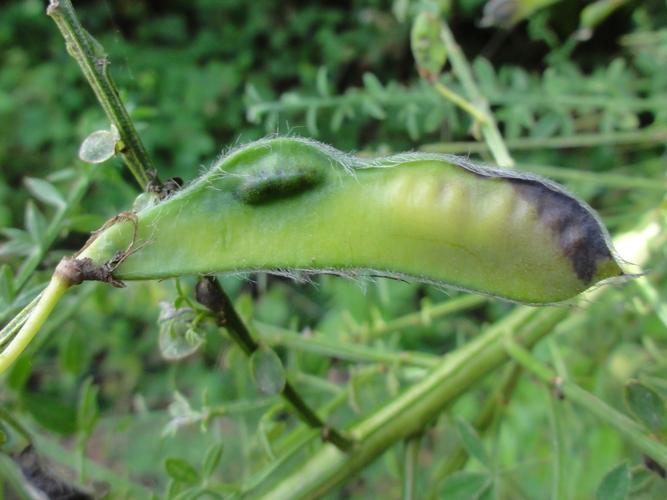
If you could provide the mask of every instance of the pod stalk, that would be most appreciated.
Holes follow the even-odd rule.
[[[73,283],[68,277],[59,272],[55,272],[46,288],[22,327],[10,342],[0,353],[0,373],[5,372],[16,360],[35,336],[64,294]]]

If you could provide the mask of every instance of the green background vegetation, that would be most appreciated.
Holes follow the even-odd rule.
[[[472,140],[469,117],[417,76],[408,36],[413,18],[421,8],[440,8],[472,64],[477,81],[519,167],[554,177],[596,208],[613,235],[629,229],[664,197],[667,123],[667,8],[664,1],[625,2],[596,28],[588,40],[576,40],[583,2],[564,0],[536,12],[510,29],[479,27],[484,0],[425,2],[409,1],[296,2],[199,0],[188,2],[75,2],[80,19],[108,52],[112,74],[162,178],[194,179],[224,148],[277,132],[314,137],[342,149],[369,155],[423,148],[465,154],[491,161],[483,147],[457,143]],[[1,406],[32,433],[38,453],[63,466],[61,474],[111,496],[138,496],[144,487],[160,495],[198,483],[212,468],[210,484],[221,495],[278,457],[297,421],[256,389],[243,354],[213,327],[201,332],[206,341],[196,354],[175,363],[163,360],[158,343],[158,302],[190,295],[194,281],[183,279],[178,289],[173,282],[132,284],[120,292],[98,284],[84,284],[63,302],[29,351],[1,381]],[[425,374],[429,362],[474,338],[483,326],[494,324],[515,306],[494,299],[477,299],[451,315],[431,314],[435,305],[464,295],[418,284],[378,279],[349,280],[325,275],[307,284],[264,274],[223,279],[245,318],[257,321],[256,334],[277,349],[296,388],[317,408],[340,401],[328,421],[342,426],[371,412]],[[20,295],[5,291],[25,260],[40,249],[55,209],[24,182],[27,177],[46,179],[64,194],[84,175],[76,154],[83,137],[109,124],[40,0],[4,2],[0,11],[0,315],[5,321],[45,282],[60,257],[76,251],[102,222],[131,206],[138,190],[118,159],[96,168],[94,181],[81,202],[73,206],[56,241]],[[509,403],[482,436],[467,434],[465,421],[473,421],[499,380],[497,373],[479,382],[425,431],[418,457],[417,488],[420,494],[464,498],[549,498],[560,476],[562,498],[591,498],[606,473],[624,461],[631,468],[631,498],[665,498],[667,482],[644,467],[642,454],[616,431],[568,400],[555,401],[551,389],[524,373]],[[578,306],[534,352],[542,361],[664,439],[664,424],[648,425],[624,399],[624,386],[635,379],[667,397],[667,322],[664,248],[656,247],[648,267],[649,294],[633,284],[615,287],[594,303]],[[398,443],[331,497],[400,497],[406,453]],[[472,457],[462,471],[446,477],[442,465],[461,442]],[[16,452],[20,438],[4,425],[6,457]],[[0,475],[11,485],[16,467],[3,458]],[[454,75],[445,70],[441,81],[464,96]],[[223,444],[221,461],[214,465],[212,443]],[[316,447],[316,439],[301,451],[305,457]]]

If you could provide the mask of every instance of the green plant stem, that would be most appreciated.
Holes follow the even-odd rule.
[[[656,178],[652,179],[604,172],[595,172],[565,168],[563,167],[526,164],[516,165],[519,170],[525,170],[560,180],[574,181],[582,183],[594,185],[628,189],[639,189],[659,191],[664,192],[667,188],[666,182]]]
[[[630,132],[617,132],[593,134],[579,134],[575,136],[567,136],[540,138],[527,137],[507,140],[506,145],[511,150],[550,149],[585,148],[611,144],[615,146],[624,145],[649,144],[661,144],[667,141],[667,130],[660,128],[649,128]],[[468,141],[464,142],[434,143],[419,146],[421,151],[429,152],[455,154],[483,153],[489,151],[489,147],[485,142]]]
[[[655,311],[655,313],[662,323],[665,328],[667,328],[667,304],[661,299],[659,291],[652,285],[647,276],[643,276],[634,281],[635,286],[647,302]]]
[[[260,346],[252,337],[248,329],[233,306],[231,300],[223,290],[216,277],[207,276],[201,278],[197,286],[197,300],[214,314],[220,326],[225,328],[231,337],[248,356],[252,355]],[[343,451],[351,449],[352,442],[335,429],[330,427],[324,422],[319,417],[307,404],[290,383],[286,382],[281,394],[292,407],[298,416],[307,424],[313,428],[321,429],[323,439],[330,442]]]
[[[385,335],[389,333],[416,326],[426,326],[434,319],[465,311],[474,308],[478,307],[488,301],[488,297],[480,295],[467,294],[443,302],[435,305],[424,306],[421,311],[407,314],[403,316],[374,326],[369,328],[360,329],[359,333],[362,338],[367,339],[371,339]]]
[[[550,97],[550,105],[577,109],[582,108],[588,109],[595,108],[608,109],[613,102],[613,107],[617,109],[621,107],[635,111],[652,111],[667,106],[667,97],[663,94],[655,94],[650,98],[626,97],[618,97],[611,95],[589,95],[582,94],[578,95],[561,95]],[[516,105],[529,106],[544,106],[544,95],[541,91],[530,94],[511,93],[508,92],[490,97],[491,102],[495,105],[504,106],[512,106]]]
[[[353,361],[412,365],[427,368],[434,368],[438,363],[440,357],[424,353],[408,351],[396,352],[387,352],[361,345],[354,345],[336,340],[315,332],[313,336],[307,337],[279,327],[258,322],[254,322],[261,340],[270,345],[281,345],[293,349]]]
[[[249,105],[247,113],[250,121],[256,121],[259,116],[276,112],[283,113],[302,112],[314,107],[325,109],[345,107],[361,107],[367,98],[367,94],[357,89],[346,94],[323,97],[319,97],[298,95],[298,99],[284,97],[275,101],[260,101]],[[652,98],[643,98],[611,96],[603,96],[597,95],[558,95],[550,96],[550,105],[571,109],[578,109],[582,107],[589,109],[608,109],[612,106],[627,108],[637,111],[651,111],[667,106],[667,96],[659,94]],[[408,104],[433,105],[433,98],[419,87],[401,88],[388,88],[384,87],[382,95],[377,96],[380,102],[387,106],[400,107]],[[487,101],[494,106],[501,106],[526,105],[536,108],[544,107],[544,96],[538,89],[531,94],[521,93],[512,93],[505,90],[494,95],[487,96]],[[657,137],[648,141],[658,143],[663,142]],[[484,143],[472,142],[479,147],[485,147],[487,151],[489,146],[478,146]],[[638,142],[645,142],[642,138]]]
[[[441,38],[446,46],[453,70],[464,89],[467,96],[475,105],[477,109],[486,115],[487,119],[485,123],[480,124],[481,132],[497,164],[506,167],[512,167],[514,162],[506,146],[491,112],[487,101],[482,94],[474,80],[470,66],[457,42],[455,40],[446,22],[443,19],[441,33]]]
[[[633,445],[663,466],[667,466],[667,446],[652,438],[643,428],[630,418],[619,412],[595,396],[569,381],[561,379],[552,369],[545,365],[526,349],[511,337],[507,336],[504,342],[506,351],[514,360],[543,381],[554,386],[556,390],[560,391],[566,398],[576,404],[581,406],[624,435]]]
[[[70,283],[61,277],[58,273],[54,273],[49,283],[31,312],[23,326],[5,348],[0,353],[0,374],[7,370],[29,343],[39,330],[42,325],[48,317],[57,303],[70,286]]]
[[[419,468],[419,453],[421,445],[422,437],[421,433],[408,437],[405,442],[404,452],[402,498],[404,500],[415,500],[419,498],[417,491],[417,483],[416,478]]]
[[[484,113],[479,110],[471,103],[451,90],[439,81],[435,80],[431,82],[434,89],[445,98],[471,115],[479,124],[484,124],[489,121],[489,117]]]
[[[119,150],[127,166],[143,190],[147,189],[150,179],[147,171],[154,171],[151,161],[128,113],[108,72],[109,62],[101,46],[80,24],[70,0],[51,0],[46,12],[54,21],[63,35],[68,51],[77,62],[105,112],[108,118],[118,131],[121,143]],[[156,177],[153,182],[158,182]]]
[[[10,341],[14,336],[23,326],[28,319],[32,311],[40,301],[43,292],[41,292],[17,314],[0,330],[0,347]]]
[[[552,493],[551,498],[555,500],[565,500],[568,498],[567,491],[568,478],[566,471],[568,460],[563,419],[563,410],[557,397],[554,397],[553,392],[550,387],[547,395],[548,399],[553,449],[554,454],[552,480]]]
[[[225,403],[217,406],[206,409],[206,418],[212,418],[247,413],[263,409],[274,404],[278,399],[274,397],[252,400],[234,401],[229,403]]]

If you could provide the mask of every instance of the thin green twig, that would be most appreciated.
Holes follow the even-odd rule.
[[[402,498],[404,500],[415,500],[419,498],[417,487],[417,476],[419,468],[419,454],[422,438],[421,432],[409,437],[405,442],[404,448]]]
[[[39,299],[30,312],[21,328],[6,346],[0,351],[0,373],[2,373],[10,367],[37,333],[52,311],[69,287],[70,283],[65,280],[56,272],[52,277],[47,287],[39,297]]]
[[[566,473],[568,460],[563,419],[563,409],[558,396],[554,397],[554,391],[549,388],[547,396],[549,399],[549,415],[551,427],[551,438],[554,458],[552,465],[552,494],[551,498],[555,500],[563,500],[569,498],[567,494],[568,475]]]
[[[504,340],[506,351],[516,362],[548,384],[553,385],[554,389],[562,393],[564,397],[587,410],[628,438],[629,442],[663,466],[667,466],[667,446],[649,435],[641,426],[631,419],[613,408],[592,394],[586,391],[574,383],[563,379],[510,336]]]
[[[392,352],[384,351],[362,345],[349,344],[316,332],[311,336],[300,335],[286,329],[258,322],[254,322],[261,340],[270,345],[281,345],[297,350],[316,353],[325,356],[334,357],[351,361],[403,364],[431,368],[437,366],[440,357],[429,354],[411,351]]]
[[[432,80],[431,84],[436,91],[442,96],[471,115],[479,124],[484,124],[489,121],[489,117],[483,112],[478,109],[471,103],[466,100],[462,97],[451,90],[446,86],[437,80]]]
[[[553,166],[526,164],[517,165],[517,169],[524,170],[532,172],[559,180],[572,181],[599,186],[603,186],[627,189],[639,189],[664,192],[667,188],[667,183],[663,180],[656,178],[653,179],[627,175],[604,172],[596,172]]]
[[[511,150],[584,148],[605,145],[613,145],[662,144],[667,142],[667,130],[663,128],[648,128],[629,132],[617,132],[586,134],[579,134],[572,136],[549,137],[543,138],[524,137],[505,140],[506,146]],[[463,142],[443,142],[420,145],[420,150],[430,152],[458,154],[483,153],[489,151],[489,146],[484,142],[467,141]]]
[[[67,50],[78,63],[83,73],[98,99],[108,118],[118,131],[121,142],[119,150],[128,168],[143,190],[147,188],[151,179],[148,172],[155,172],[153,165],[135,128],[131,118],[120,97],[116,87],[108,72],[109,61],[102,47],[80,24],[70,0],[51,0],[46,12],[54,21],[60,30],[65,40]],[[152,182],[158,182],[156,177]]]
[[[514,161],[511,156],[498,129],[486,99],[482,94],[474,80],[470,66],[460,47],[454,38],[447,24],[443,19],[441,33],[441,37],[447,48],[447,53],[450,59],[453,70],[464,89],[469,99],[475,104],[476,108],[487,116],[487,120],[480,124],[481,132],[497,164],[506,167],[514,166]]]
[[[488,301],[488,297],[479,295],[467,294],[437,304],[424,306],[420,311],[407,314],[403,316],[365,328],[361,328],[357,333],[364,339],[373,339],[397,331],[407,328],[418,326],[426,326],[434,319],[469,310],[480,306]]]
[[[0,348],[11,340],[27,321],[33,309],[36,307],[40,300],[43,292],[35,297],[0,330]]]

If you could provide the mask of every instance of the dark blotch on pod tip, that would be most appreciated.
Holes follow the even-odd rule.
[[[238,198],[245,203],[252,205],[259,205],[292,197],[314,188],[323,181],[324,176],[320,170],[314,168],[300,167],[292,167],[288,170],[262,171],[249,174],[239,185],[236,191]]]
[[[586,284],[590,284],[597,272],[598,262],[614,259],[605,237],[603,230],[593,214],[575,199],[565,193],[556,190],[547,185],[528,179],[508,179],[519,194],[532,203],[536,208],[541,220],[557,237],[561,248],[564,254],[571,262],[578,278]]]

